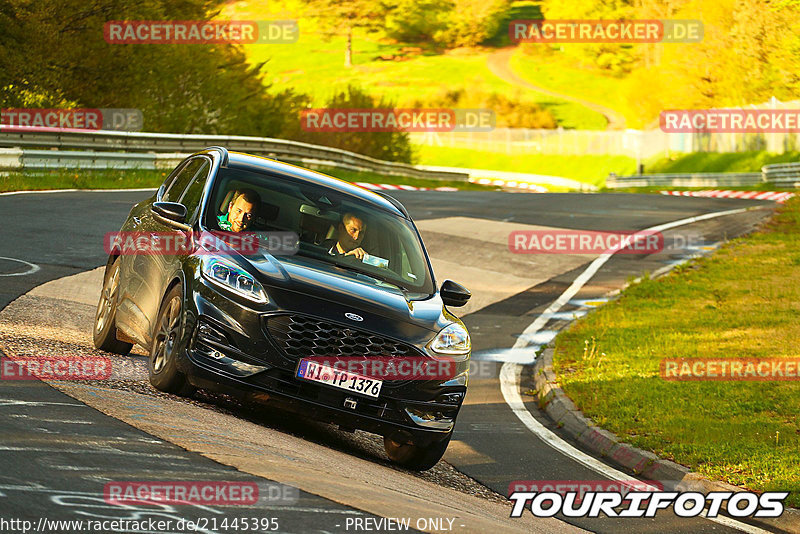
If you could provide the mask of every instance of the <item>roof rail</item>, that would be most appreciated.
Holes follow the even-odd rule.
[[[219,152],[221,156],[221,166],[226,166],[229,159],[229,155],[228,151],[225,147],[219,146],[210,146],[204,150],[215,150]]]

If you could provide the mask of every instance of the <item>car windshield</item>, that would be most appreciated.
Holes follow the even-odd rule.
[[[253,232],[264,236],[271,232],[295,232],[299,237],[299,249],[295,256],[277,256],[284,261],[317,264],[323,262],[336,266],[343,271],[354,272],[377,285],[399,289],[407,295],[413,293],[428,295],[434,293],[432,276],[419,238],[411,222],[400,216],[376,207],[355,197],[341,193],[329,188],[271,174],[221,168],[205,211],[204,226],[209,229]],[[244,191],[248,193],[240,200],[236,200]]]

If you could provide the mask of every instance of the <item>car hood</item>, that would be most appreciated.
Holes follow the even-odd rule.
[[[268,255],[247,259],[255,269],[271,301],[280,309],[324,317],[336,322],[406,338],[430,337],[429,332],[436,332],[454,320],[445,309],[438,294],[428,295],[413,292],[406,295],[399,289],[388,284],[380,285],[370,277],[313,261],[283,261]],[[363,321],[355,321],[345,317],[346,312],[362,317]]]

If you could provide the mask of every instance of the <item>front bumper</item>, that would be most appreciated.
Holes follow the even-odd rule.
[[[186,334],[186,357],[181,369],[195,386],[228,393],[240,398],[248,398],[259,392],[258,398],[287,411],[349,429],[358,429],[389,437],[398,442],[409,441],[423,445],[445,439],[452,430],[466,392],[468,360],[459,364],[456,377],[448,380],[410,380],[394,383],[386,380],[378,398],[360,396],[340,389],[295,378],[295,365],[273,340],[264,324],[264,317],[296,310],[255,310],[219,292],[200,278],[195,278],[193,290],[188,292]]]

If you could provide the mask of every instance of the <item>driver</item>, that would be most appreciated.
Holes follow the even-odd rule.
[[[249,189],[236,190],[228,206],[227,214],[218,215],[218,224],[220,229],[226,231],[240,232],[246,229],[255,217],[257,208],[260,204],[260,198],[257,192]]]
[[[366,224],[362,218],[350,212],[342,214],[341,221],[338,226],[338,241],[329,248],[329,254],[334,255],[353,256],[362,261],[367,253],[360,245],[364,238],[366,230]]]

